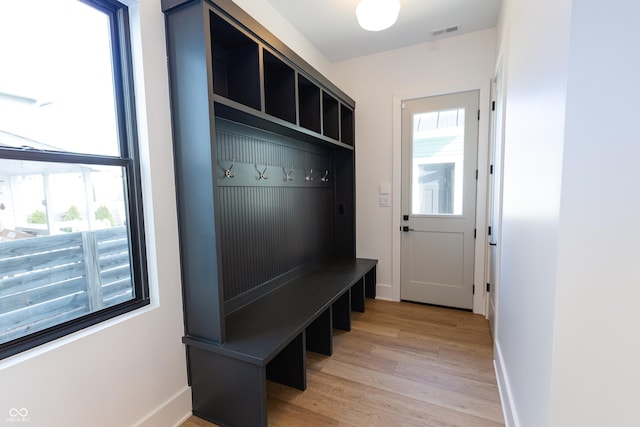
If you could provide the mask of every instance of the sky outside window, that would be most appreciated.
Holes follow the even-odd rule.
[[[110,44],[109,20],[107,15],[76,0],[22,0],[16,1],[0,0],[0,145],[32,147],[38,149],[118,156],[119,152],[114,96]],[[68,18],[64,22],[58,18],[63,14]],[[72,24],[59,24],[68,21],[70,16]]]

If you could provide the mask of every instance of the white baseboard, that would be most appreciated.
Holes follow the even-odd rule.
[[[378,283],[376,286],[376,299],[386,300],[393,301],[393,289],[391,285]]]
[[[159,406],[146,417],[134,426],[138,427],[178,427],[192,415],[192,410],[191,387],[186,387],[177,393],[165,402]]]
[[[191,410],[189,410],[189,412],[182,417],[173,427],[179,427],[190,418],[193,414]]]
[[[502,405],[505,422],[505,427],[520,427],[520,423],[517,414],[516,408],[511,390],[507,372],[499,343],[494,340],[494,367],[496,374],[500,397]]]

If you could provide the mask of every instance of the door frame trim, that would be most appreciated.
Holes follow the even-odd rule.
[[[481,112],[478,133],[478,154],[477,165],[478,173],[476,203],[476,221],[477,237],[475,241],[474,280],[476,290],[473,300],[473,313],[485,315],[486,299],[486,288],[484,284],[487,229],[486,207],[487,201],[489,122],[489,114],[491,86],[491,78],[477,80],[471,84],[443,86],[437,88],[429,87],[407,91],[398,91],[393,93],[392,108],[393,119],[392,124],[392,266],[391,270],[392,282],[390,287],[378,287],[380,297],[400,302],[401,241],[401,160],[402,131],[401,108],[403,100],[445,95],[461,92],[479,90],[480,96],[479,104]]]
[[[489,164],[497,158],[499,158],[496,165],[494,179],[499,189],[497,194],[498,202],[498,211],[493,213],[497,218],[496,230],[498,234],[496,240],[497,246],[495,263],[494,282],[492,286],[491,292],[493,292],[494,303],[493,312],[494,317],[492,334],[495,342],[498,336],[498,330],[500,283],[500,274],[502,254],[502,216],[503,194],[504,162],[505,138],[506,98],[506,68],[504,64],[504,55],[500,54],[497,59],[491,86],[492,90],[492,102],[496,102],[496,107],[500,107],[492,114],[495,118],[496,123],[492,123],[494,117],[491,117],[490,122],[489,147],[491,152],[492,145],[499,139],[500,143],[498,147],[493,147],[494,152],[493,154],[494,158],[489,158]],[[489,278],[489,252],[487,247],[486,273],[487,281]],[[489,310],[490,298],[486,297],[486,303],[485,316],[489,318]],[[488,176],[487,202],[489,202],[491,180]],[[500,97],[497,90],[493,95],[494,83],[500,84]],[[490,207],[487,203],[487,222],[488,220]],[[493,129],[492,128],[499,120],[500,126]],[[500,111],[501,117],[496,116]]]

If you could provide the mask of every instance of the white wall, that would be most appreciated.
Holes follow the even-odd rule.
[[[582,0],[573,2],[571,27],[564,155],[559,239],[552,381],[551,425],[559,427],[640,426],[640,391],[640,245],[640,170],[638,166],[640,125],[638,101],[640,97],[640,56],[638,48],[640,3],[623,0]]]
[[[149,426],[177,424],[191,410],[190,393],[187,384],[184,350],[181,340],[183,328],[172,154],[164,28],[164,20],[159,0],[140,0],[139,5],[139,20],[134,18],[133,26],[141,29],[142,37],[137,39],[135,55],[141,55],[137,64],[137,99],[139,107],[140,142],[143,148],[142,160],[145,212],[152,305],[0,362],[0,424],[6,423],[10,408],[26,408],[29,412],[29,426],[55,427],[60,426],[124,426],[142,423]]]
[[[505,0],[499,33],[499,56],[504,60],[506,100],[503,205],[500,284],[497,319],[496,360],[509,425],[540,427],[549,425],[551,393],[551,374],[558,231],[564,135],[564,118],[569,40],[570,0],[539,0],[521,1]]]
[[[314,46],[288,21],[266,0],[232,0],[253,18],[318,71],[331,81],[331,62]]]
[[[400,205],[400,100],[478,89],[481,91],[480,106],[483,111],[479,132],[479,161],[478,200],[482,202],[478,210],[478,228],[484,230],[486,190],[489,89],[495,62],[495,29],[478,32],[349,60],[334,64],[334,78],[356,101],[356,139],[357,256],[378,259],[378,296],[399,300]],[[480,232],[476,247],[477,261],[475,271],[476,283],[483,283],[484,253],[484,234]],[[379,183],[392,183],[392,207],[378,207]],[[483,293],[477,292],[474,307],[480,311],[484,310]]]
[[[640,31],[633,21],[640,11],[640,4],[625,2],[535,0],[523,2],[505,1],[499,35],[507,76],[502,262],[496,355],[499,378],[505,398],[508,425],[573,427],[638,424],[640,344],[637,339],[640,321],[640,298],[639,241],[640,195],[634,184],[640,181],[637,106],[640,63],[636,45]]]

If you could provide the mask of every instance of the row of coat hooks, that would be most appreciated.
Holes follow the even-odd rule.
[[[305,181],[310,182],[319,177],[320,181],[325,183],[329,181],[329,170],[320,171],[312,169],[305,169]],[[269,180],[267,173],[269,166],[264,164],[264,168],[261,168],[262,165],[254,164],[257,175],[256,180]],[[288,169],[282,166],[283,180],[287,182],[294,180],[294,168],[293,165]],[[232,159],[231,164],[227,169],[224,169],[224,174],[223,178],[233,178],[237,175],[232,170],[235,164],[235,159]]]

